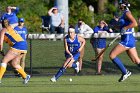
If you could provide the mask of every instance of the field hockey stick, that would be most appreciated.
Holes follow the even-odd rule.
[[[63,67],[66,69],[70,62],[73,58],[73,57],[72,53],[71,56],[68,61],[66,65]],[[78,53],[80,51],[78,50],[74,53]]]
[[[118,39],[121,34],[118,35],[106,46],[107,47],[103,49],[96,57],[91,60],[92,61],[96,61],[108,48]]]
[[[66,69],[70,62],[72,58],[70,58],[66,65],[63,67]]]

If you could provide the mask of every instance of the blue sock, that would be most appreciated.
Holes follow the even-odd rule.
[[[73,62],[72,67],[72,68],[76,68],[77,66],[75,62]]]
[[[115,65],[121,70],[122,74],[126,74],[127,72],[127,71],[122,62],[117,56],[116,58],[115,58],[112,60]]]
[[[56,80],[62,75],[64,74],[62,73],[64,73],[66,69],[63,67],[61,67],[55,76]]]

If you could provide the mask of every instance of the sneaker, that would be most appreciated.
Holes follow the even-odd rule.
[[[56,79],[54,75],[50,80],[52,82],[56,82]]]
[[[25,78],[23,83],[26,84],[27,84],[31,77],[30,75],[27,75],[26,78]]]
[[[77,67],[75,69],[77,74],[78,72],[79,74],[79,62],[76,63]]]
[[[121,82],[127,79],[131,74],[130,70],[129,72],[128,70],[126,74],[121,76],[121,78],[117,81]]]

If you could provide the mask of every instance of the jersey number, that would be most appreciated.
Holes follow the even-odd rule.
[[[70,47],[70,52],[73,52],[73,47]]]

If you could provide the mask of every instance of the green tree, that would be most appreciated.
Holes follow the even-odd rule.
[[[81,18],[86,22],[84,23],[86,23],[92,27],[94,27],[99,20],[104,19],[108,22],[113,16],[112,15],[113,12],[118,11],[118,0],[69,0],[69,24],[75,25],[76,24],[78,19]],[[6,6],[18,6],[20,9],[20,13],[19,11],[18,17],[24,17],[25,19],[25,23],[29,31],[29,33],[41,32],[41,27],[40,27],[42,22],[40,21],[42,21],[40,16],[45,15],[47,15],[48,9],[50,9],[54,4],[54,0],[0,0],[0,10],[1,14],[6,11],[5,10]],[[137,19],[138,16],[140,16],[140,9],[139,11],[140,0],[129,0],[129,1],[131,5],[130,9],[136,19]],[[90,12],[88,8],[90,4],[91,5],[94,7],[94,13]],[[93,15],[94,17],[95,22],[93,25],[92,21]]]

